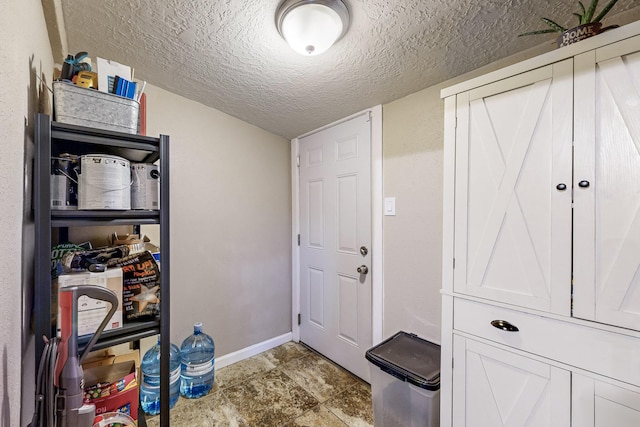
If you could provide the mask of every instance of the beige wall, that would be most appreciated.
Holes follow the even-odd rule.
[[[396,197],[396,216],[385,216],[383,224],[384,264],[384,318],[383,333],[384,339],[400,330],[415,333],[429,340],[439,342],[440,308],[439,288],[441,280],[442,166],[442,109],[437,88],[430,88],[383,106],[383,185],[384,197]]]
[[[396,216],[385,216],[383,225],[384,265],[384,290],[383,337],[386,338],[401,330],[414,333],[430,341],[440,343],[441,311],[440,291],[442,276],[442,200],[444,103],[440,96],[441,89],[456,83],[540,54],[554,47],[546,44],[437,85],[433,86],[387,104],[383,105],[383,197],[396,197]]]
[[[39,95],[39,84],[37,77],[44,76],[50,85],[53,61],[40,0],[3,0],[0,18],[0,123],[0,145],[2,152],[0,159],[0,326],[0,412],[0,426],[26,425],[26,421],[20,422],[21,407],[26,416],[30,416],[33,408],[34,361],[33,354],[33,341],[28,334],[31,297],[33,254],[33,225],[30,216],[31,173],[31,160],[33,156],[33,115],[39,108],[39,103],[48,104],[47,97]],[[21,388],[21,376],[25,377],[25,389]]]
[[[148,134],[166,133],[171,136],[172,264],[172,342],[178,343],[191,332],[194,321],[202,321],[217,343],[217,355],[223,355],[291,331],[290,170],[290,142],[220,112],[148,85]],[[0,196],[2,211],[0,218],[0,325],[0,348],[2,355],[0,366],[0,425],[5,426],[27,425],[33,412],[34,382],[33,338],[29,333],[33,259],[33,226],[31,218],[31,160],[33,156],[33,114],[37,111],[51,112],[48,92],[39,93],[36,76],[42,75],[50,86],[54,64],[40,0],[10,0],[0,19],[0,76],[5,84],[0,87],[0,117],[3,154],[0,158]]]
[[[440,294],[442,271],[442,192],[444,105],[440,97],[440,90],[452,85],[538,55],[556,48],[554,44],[546,42],[540,45],[443,83],[412,94],[383,106],[383,187],[384,197],[396,197],[396,216],[384,216],[384,313],[383,334],[385,338],[400,330],[414,333],[428,340],[440,343]],[[626,24],[640,19],[640,7],[625,13],[609,17],[606,23]]]
[[[191,330],[192,322],[200,321],[217,342],[217,355],[223,355],[291,331],[290,247],[290,185],[289,142],[208,107],[148,85],[148,134],[165,133],[171,135],[172,297],[172,341],[178,344]],[[33,257],[33,226],[30,217],[33,113],[48,105],[48,93],[39,91],[36,76],[44,76],[49,85],[53,61],[40,0],[6,0],[0,18],[0,122],[2,155],[0,159],[0,315],[0,426],[26,425],[33,408],[33,340],[28,333]],[[486,68],[384,105],[384,197],[397,197],[397,216],[384,218],[384,337],[403,329],[439,343],[441,260],[442,146],[443,110],[438,90],[446,86],[554,48],[547,44]],[[639,17],[631,16],[616,21],[624,24]]]
[[[383,105],[383,197],[396,197],[396,216],[384,216],[384,293],[383,338],[389,337],[400,330],[414,333],[430,341],[440,343],[441,311],[440,293],[442,276],[442,200],[444,103],[440,96],[441,89],[457,83],[540,54],[553,49],[554,45],[544,44],[443,83],[428,88],[387,104]]]
[[[147,84],[147,131],[149,135],[168,134],[170,138],[171,171],[171,340],[178,345],[193,331],[193,322],[202,321],[204,330],[216,341],[216,355],[221,356],[291,331],[291,248],[290,145],[288,141],[218,111]]]

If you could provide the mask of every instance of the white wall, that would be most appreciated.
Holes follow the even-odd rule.
[[[170,136],[171,192],[171,340],[178,345],[193,331],[193,322],[202,321],[204,330],[214,338],[218,357],[281,335],[291,331],[291,250],[290,145],[288,141],[216,110],[147,84],[147,135],[166,134]]]
[[[47,94],[40,94],[38,77],[44,77],[50,85],[53,66],[53,60],[40,0],[4,0],[0,17],[0,127],[0,144],[2,151],[0,158],[0,315],[0,400],[0,426],[20,426],[21,400],[24,413],[30,417],[33,406],[34,361],[33,354],[33,341],[28,334],[31,297],[33,254],[33,224],[30,216],[31,174],[31,161],[33,153],[33,114],[48,104]],[[21,394],[21,378],[24,374],[26,385]]]

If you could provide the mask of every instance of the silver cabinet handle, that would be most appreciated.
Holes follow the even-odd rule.
[[[503,320],[493,320],[492,322],[491,320],[491,325],[498,329],[509,332],[518,332],[519,328],[507,321]]]

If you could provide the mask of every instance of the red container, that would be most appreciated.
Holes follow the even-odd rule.
[[[135,363],[132,361],[109,365],[99,366],[84,370],[85,382],[85,403],[95,404],[96,410],[96,415],[108,412],[121,412],[126,414],[135,420],[138,420],[139,388],[136,380],[135,371]]]

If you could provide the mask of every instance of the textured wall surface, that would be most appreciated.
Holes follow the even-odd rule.
[[[440,91],[445,88],[538,55],[549,49],[546,45],[533,48],[499,60],[465,74],[384,105],[383,114],[383,133],[384,197],[396,197],[396,216],[384,216],[384,317],[383,334],[385,338],[400,330],[411,332],[431,341],[440,342],[441,314],[440,294],[442,275],[442,220],[444,124],[444,104],[440,97]],[[617,17],[617,22],[626,23],[633,21],[638,15],[632,13]]]
[[[441,318],[440,301],[441,275],[443,142],[442,137],[442,110],[438,87],[432,87],[383,106],[383,125],[384,197],[396,197],[396,216],[384,216],[384,314],[383,337],[386,338],[401,330],[414,333],[428,340],[439,343]]]
[[[384,216],[384,314],[383,337],[388,337],[400,330],[415,333],[428,340],[440,343],[441,315],[442,251],[443,148],[444,105],[440,97],[441,89],[536,55],[545,50],[544,46],[514,55],[462,76],[417,92],[385,105],[383,111],[383,129],[384,197],[396,197],[396,216]]]
[[[439,297],[439,247],[441,182],[442,109],[437,86],[432,85],[518,51],[509,63],[554,48],[550,36],[515,38],[515,33],[540,27],[538,16],[569,16],[576,7],[575,1],[520,1],[488,2],[420,0],[396,2],[352,0],[353,27],[344,39],[324,55],[307,59],[290,51],[273,27],[273,15],[279,1],[143,0],[105,0],[101,2],[63,0],[71,51],[88,50],[90,54],[133,65],[139,78],[289,138],[375,104],[386,103],[425,87],[429,88],[385,106],[385,196],[397,196],[398,216],[385,219],[385,337],[400,329],[412,329],[420,335],[436,339],[438,307],[430,305]],[[181,167],[173,177],[174,220],[182,224],[173,233],[184,232],[182,248],[197,240],[199,255],[207,252],[206,241],[236,241],[234,248],[205,259],[224,273],[223,298],[206,293],[217,284],[200,274],[178,270],[183,281],[174,280],[172,302],[181,301],[172,319],[172,341],[181,339],[192,320],[205,320],[201,314],[209,309],[212,317],[233,311],[227,303],[235,296],[253,295],[255,283],[267,287],[274,283],[282,306],[264,298],[259,306],[235,307],[233,314],[247,323],[210,325],[213,336],[221,326],[230,339],[219,337],[221,355],[290,330],[290,264],[284,248],[289,248],[289,200],[281,194],[271,195],[267,180],[247,199],[240,199],[240,188],[254,186],[259,165],[243,163],[239,157],[281,156],[272,165],[282,173],[269,182],[288,195],[289,163],[279,139],[244,125],[214,111],[150,87],[149,131],[170,133],[176,162],[195,166],[191,169]],[[23,412],[31,411],[32,366],[25,315],[16,302],[22,298],[22,286],[29,286],[31,231],[28,216],[30,184],[28,171],[32,113],[36,110],[35,74],[50,74],[52,59],[39,0],[7,0],[0,19],[0,75],[6,83],[0,87],[0,119],[3,154],[0,158],[0,254],[0,350],[0,425],[20,425],[20,371],[26,379],[23,385]],[[207,169],[200,193],[182,188],[202,176],[191,160],[206,164],[209,149],[217,156],[217,173]],[[268,217],[283,216],[274,230],[265,230],[271,223],[250,209],[266,205],[265,197],[276,197],[284,206],[269,205]],[[208,298],[175,300],[179,288],[196,279]],[[257,277],[244,263],[269,255],[277,270],[262,269]],[[244,180],[219,197],[217,180],[242,179],[230,173],[244,173]],[[212,215],[203,217],[186,202],[202,197]],[[210,224],[213,214],[221,225],[233,221],[233,226],[199,234],[203,224]],[[640,18],[636,8],[619,21],[615,15],[608,21],[622,24]],[[242,210],[228,212],[219,206],[242,200]],[[631,9],[632,0],[620,0],[614,12]],[[279,250],[270,252],[263,242],[276,239]],[[252,239],[254,230],[266,233],[257,245]],[[251,256],[240,262],[239,251],[246,250]],[[188,111],[202,118],[194,125]],[[178,263],[189,261],[186,252],[178,257]],[[284,286],[273,278],[286,275]],[[17,343],[23,334],[22,355]],[[246,341],[232,341],[246,333]],[[263,323],[273,325],[261,331]],[[252,225],[244,230],[243,221]]]
[[[291,254],[290,239],[291,221],[290,142],[214,109],[152,86],[148,91],[148,135],[165,134],[170,135],[171,185],[171,340],[178,345],[192,332],[194,322],[202,321],[204,330],[216,341],[216,355],[221,356],[287,333],[291,331]]]
[[[578,4],[572,0],[476,0],[349,0],[353,21],[350,30],[331,50],[314,57],[304,57],[292,51],[277,32],[274,22],[275,12],[280,0],[164,0],[106,0],[90,2],[83,0],[62,0],[71,53],[80,51],[131,65],[139,78],[165,89],[215,108],[281,136],[291,138],[377,104],[383,104],[547,41],[552,44],[556,35],[517,37],[519,33],[546,27],[539,18],[543,16],[556,20],[563,25],[574,25]],[[634,0],[619,0],[612,12],[619,13],[638,5]]]
[[[2,150],[0,161],[0,395],[0,425],[10,427],[26,425],[33,409],[35,380],[34,374],[33,337],[29,335],[33,256],[33,223],[31,217],[31,162],[33,155],[33,114],[48,103],[46,95],[41,92],[38,78],[45,78],[50,85],[53,60],[40,0],[9,0],[2,3],[3,9],[0,15],[0,77],[3,83],[0,87],[0,146]]]

